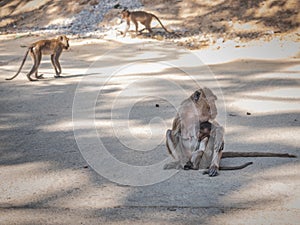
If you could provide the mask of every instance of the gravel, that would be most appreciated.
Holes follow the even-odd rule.
[[[105,14],[116,6],[120,6],[122,8],[125,6],[130,9],[134,9],[139,8],[142,6],[139,0],[119,0],[121,1],[113,0],[101,0],[98,4],[94,6],[90,6],[89,9],[82,10],[81,12],[74,16],[71,20],[72,22],[67,25],[67,27],[62,27],[58,29],[65,29],[65,31],[67,31],[72,34],[85,34],[93,32],[101,32],[106,31],[104,30],[109,28],[102,28],[104,27],[99,28],[97,25],[103,20]]]
[[[139,9],[143,6],[139,0],[99,0],[99,3],[95,5],[90,5],[88,6],[77,14],[71,17],[58,22],[59,23],[49,25],[44,27],[32,27],[24,29],[24,28],[18,31],[39,31],[45,33],[66,33],[75,35],[86,36],[98,36],[102,34],[110,29],[110,27],[99,27],[98,25],[103,19],[105,14],[112,9],[117,7],[120,9],[126,7],[129,9]]]

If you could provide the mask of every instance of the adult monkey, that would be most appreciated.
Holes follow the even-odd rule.
[[[7,78],[5,79],[7,80],[11,80],[18,76],[24,64],[29,52],[33,61],[33,65],[30,71],[26,76],[31,81],[35,81],[40,78],[42,78],[42,75],[38,76],[38,68],[40,64],[42,57],[42,55],[51,55],[51,62],[54,68],[56,74],[55,77],[59,77],[61,73],[61,67],[59,62],[59,58],[63,50],[64,49],[68,49],[69,47],[69,40],[65,35],[61,35],[54,39],[46,40],[41,40],[34,43],[29,46],[26,52],[20,67],[18,71],[13,77]],[[32,79],[31,76],[34,72],[35,74],[35,78],[37,79]]]
[[[173,121],[172,130],[167,130],[166,135],[166,144],[168,151],[176,160],[176,161],[169,163],[164,166],[164,169],[177,169],[181,168],[188,169],[209,169],[205,172],[210,176],[217,176],[219,169],[224,170],[242,169],[253,163],[249,162],[239,166],[231,167],[219,167],[221,158],[230,157],[297,157],[294,155],[277,153],[251,152],[222,152],[224,145],[224,128],[215,121],[217,114],[217,109],[215,103],[217,98],[209,88],[201,88],[196,91],[188,98],[181,103],[176,116]]]
[[[162,27],[167,33],[171,33],[166,29],[160,20],[156,15],[143,11],[135,11],[131,12],[126,8],[122,10],[121,15],[122,19],[125,19],[127,24],[123,36],[125,37],[127,32],[129,29],[130,25],[130,21],[132,21],[135,25],[136,30],[136,34],[138,34],[138,22],[139,22],[144,25],[147,30],[151,33],[153,32],[151,28],[151,22],[153,18],[153,17],[159,22]]]

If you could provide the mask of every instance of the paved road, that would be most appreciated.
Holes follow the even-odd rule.
[[[253,165],[240,171],[223,171],[219,177],[210,178],[197,171],[162,171],[162,165],[170,159],[166,153],[164,142],[164,131],[170,127],[178,105],[200,85],[211,87],[218,96],[219,120],[226,128],[226,151],[264,151],[287,152],[299,155],[300,132],[299,55],[293,46],[284,46],[273,54],[260,54],[257,49],[272,49],[267,43],[263,46],[239,49],[228,47],[218,51],[213,49],[189,52],[170,44],[144,41],[121,44],[115,41],[86,39],[71,41],[71,51],[64,52],[61,58],[64,78],[54,80],[50,60],[45,56],[40,71],[46,78],[37,82],[28,82],[23,73],[13,81],[3,81],[5,77],[11,76],[18,68],[24,49],[15,47],[30,42],[33,38],[23,38],[16,40],[1,41],[0,69],[1,117],[0,131],[1,135],[0,180],[0,224],[198,224],[297,224],[299,220],[300,196],[299,159],[272,158],[252,159],[224,159],[222,165],[237,165],[250,160],[255,161]],[[24,70],[31,66],[27,63]]]

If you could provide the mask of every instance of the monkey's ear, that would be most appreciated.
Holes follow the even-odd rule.
[[[197,91],[196,90],[192,96],[193,100],[196,102],[200,99],[201,95],[201,92]]]

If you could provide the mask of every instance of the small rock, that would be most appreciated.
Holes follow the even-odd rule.
[[[251,113],[249,112],[247,112],[246,115],[251,115]]]
[[[159,104],[154,105],[157,107],[159,107]]]

